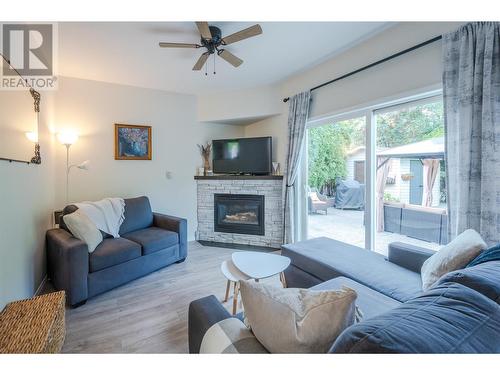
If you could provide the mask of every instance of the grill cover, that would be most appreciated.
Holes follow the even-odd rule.
[[[364,209],[365,203],[365,198],[364,200],[365,192],[365,185],[360,183],[355,180],[340,180],[337,184],[335,198],[335,207],[341,209]]]

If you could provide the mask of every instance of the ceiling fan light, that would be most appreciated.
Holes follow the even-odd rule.
[[[216,53],[223,59],[235,67],[239,67],[243,62],[243,60],[224,49],[218,49],[222,46],[237,42],[263,33],[260,25],[256,24],[245,29],[241,30],[223,38],[221,38],[221,31],[218,27],[209,25],[208,22],[195,22],[201,37],[201,45],[196,44],[160,42],[158,46],[166,48],[198,48],[203,47],[207,49],[207,52],[203,53],[198,59],[192,70],[197,71],[201,70],[205,64],[209,56]],[[214,75],[215,73],[215,58],[214,60]]]

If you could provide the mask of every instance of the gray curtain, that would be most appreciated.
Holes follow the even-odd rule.
[[[500,23],[495,22],[468,23],[456,31],[443,36],[443,89],[445,112],[447,182],[448,192],[449,235],[451,239],[466,229],[471,228],[479,232],[487,243],[500,242]]]
[[[290,98],[289,103],[288,126],[288,142],[287,157],[285,166],[284,185],[284,228],[283,239],[284,243],[291,243],[297,240],[297,231],[296,223],[298,220],[296,203],[298,194],[298,188],[295,184],[297,178],[301,154],[304,147],[304,143],[306,123],[308,115],[311,95],[309,90],[296,95]]]
[[[433,202],[433,189],[435,184],[436,178],[439,172],[440,168],[440,159],[424,159],[421,160],[423,167],[423,191],[422,206],[427,207],[431,207]]]
[[[384,216],[384,192],[390,168],[390,158],[378,156],[377,159],[376,186],[376,224],[378,232],[383,232],[385,227]]]

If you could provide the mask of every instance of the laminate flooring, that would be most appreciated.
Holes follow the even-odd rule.
[[[222,301],[225,292],[226,280],[220,271],[221,262],[230,258],[232,253],[239,250],[203,246],[196,242],[190,242],[186,262],[174,264],[91,299],[84,305],[75,309],[66,308],[66,337],[63,349],[63,353],[188,353],[188,306],[191,301],[212,294]],[[280,285],[279,277],[275,276],[261,282]],[[232,306],[232,298],[223,305],[231,312]]]

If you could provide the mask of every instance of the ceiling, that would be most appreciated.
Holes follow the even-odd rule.
[[[390,23],[378,22],[261,22],[263,34],[228,46],[228,50],[245,61],[238,69],[219,58],[215,60],[216,75],[212,74],[214,61],[212,57],[207,61],[208,75],[204,71],[196,72],[191,70],[201,53],[202,49],[167,49],[158,47],[159,41],[198,43],[200,38],[194,22],[141,23],[137,22],[119,23],[59,23],[58,36],[59,40],[58,61],[59,75],[193,94],[251,88],[275,83],[312,66],[342,51],[388,27]],[[220,27],[224,36],[253,25],[247,22],[210,22],[210,24]]]

